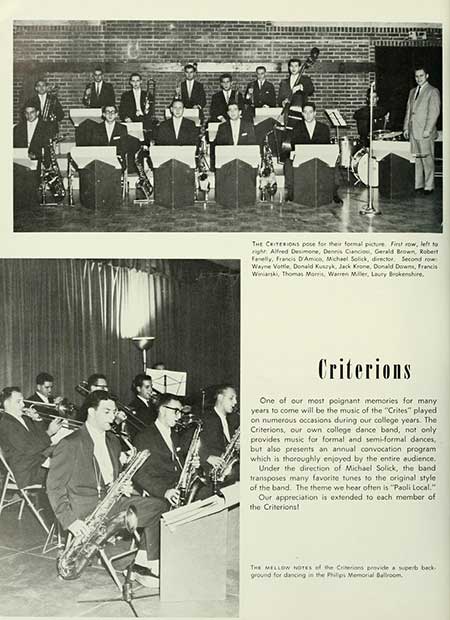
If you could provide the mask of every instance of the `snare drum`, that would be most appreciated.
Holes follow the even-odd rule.
[[[354,154],[351,159],[351,169],[356,178],[363,184],[366,186],[368,185],[368,173],[369,151],[367,147],[363,147]],[[378,187],[378,163],[376,159],[372,157],[371,178],[371,187]]]

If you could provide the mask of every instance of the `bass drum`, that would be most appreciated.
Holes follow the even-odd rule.
[[[351,159],[351,169],[357,180],[361,182],[363,185],[368,186],[368,174],[369,152],[368,147],[363,147],[354,154]],[[372,157],[371,172],[371,187],[378,187],[378,163],[376,159]]]

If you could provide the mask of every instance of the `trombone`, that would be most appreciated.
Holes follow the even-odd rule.
[[[41,418],[45,420],[62,419],[64,420],[64,426],[72,430],[76,430],[82,426],[83,422],[69,418],[68,415],[73,409],[63,402],[58,404],[42,403],[24,399],[23,403],[27,406],[23,412],[24,414],[33,419],[36,413]]]

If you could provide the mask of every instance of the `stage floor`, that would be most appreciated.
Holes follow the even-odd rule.
[[[106,209],[91,211],[76,204],[72,207],[64,206],[51,207],[15,208],[14,232],[350,232],[435,233],[442,232],[442,188],[440,184],[431,195],[416,194],[407,198],[387,199],[379,196],[376,188],[373,192],[373,204],[382,213],[374,217],[360,214],[360,210],[368,204],[368,189],[363,186],[340,186],[339,193],[344,202],[342,206],[332,204],[314,208],[291,203],[258,203],[252,206],[233,209],[222,207],[214,202],[198,203],[184,208],[172,209],[151,204],[143,205],[125,204],[113,210]]]
[[[0,583],[1,587],[0,616],[43,617],[133,617],[132,611],[124,601],[108,602],[94,602],[99,600],[120,598],[120,593],[110,577],[102,566],[87,567],[78,580],[62,581],[56,575],[56,550],[44,555],[42,551],[46,534],[26,507],[22,519],[17,521],[18,505],[6,508],[0,517]],[[135,585],[136,596],[150,595],[151,597],[133,601],[139,617],[237,617],[239,613],[238,585],[239,577],[236,571],[229,569],[227,573],[227,598],[223,601],[160,602],[158,590]],[[114,546],[114,553],[121,552],[124,542]]]

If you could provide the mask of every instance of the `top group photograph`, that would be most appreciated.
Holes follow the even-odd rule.
[[[13,232],[340,232],[441,233],[443,192],[442,97],[442,25],[429,23],[289,22],[261,21],[22,20],[13,22]]]

